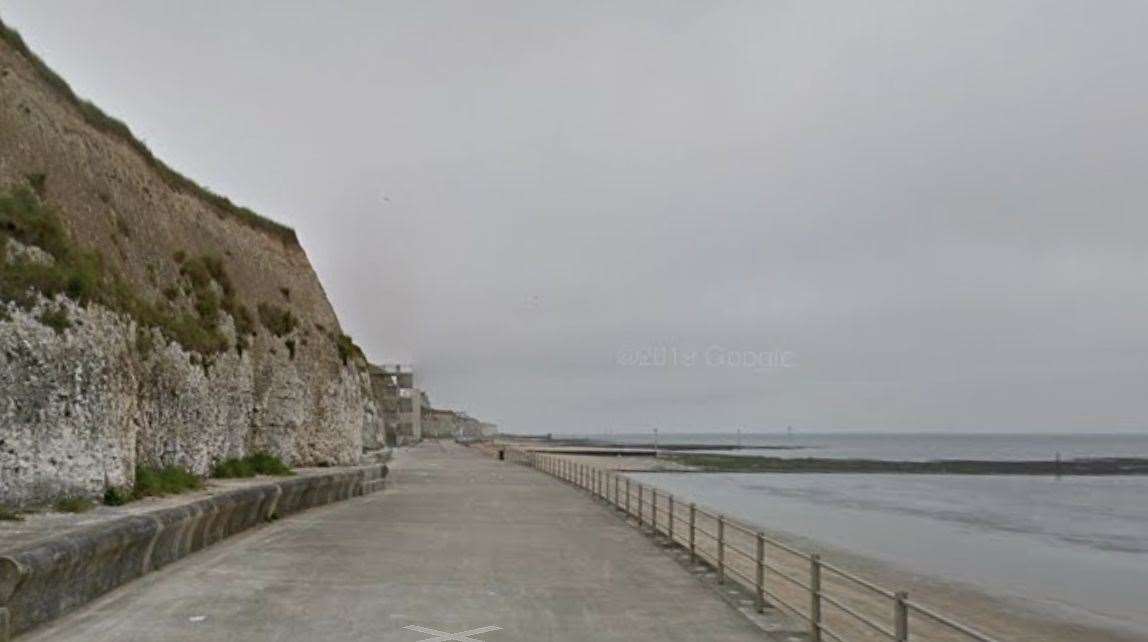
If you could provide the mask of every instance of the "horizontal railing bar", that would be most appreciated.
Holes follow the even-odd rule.
[[[752,562],[756,562],[756,558],[754,554],[745,551],[739,548],[726,544],[726,549],[737,553],[741,555],[747,559]]]
[[[822,561],[821,565],[823,569],[831,571],[834,574],[878,593],[890,599],[895,599],[897,594],[869,581],[856,576],[833,565]]]
[[[763,587],[763,594],[771,604],[780,605],[804,621],[809,622],[810,619],[808,615],[796,606],[790,604],[784,600],[778,595]]]
[[[799,550],[767,536],[763,536],[763,542],[777,548],[783,550],[796,556],[805,559],[809,559],[809,553]]]
[[[845,638],[827,626],[823,623],[819,623],[818,628],[822,634],[826,634],[840,642],[846,642]]]
[[[767,563],[763,563],[763,568],[772,572],[776,575],[790,582],[807,591],[812,591],[811,587],[799,580],[781,571],[777,568]]]
[[[822,600],[832,605],[880,633],[891,639],[896,639],[896,634],[886,629],[878,623],[873,621],[833,598],[824,591],[819,594]]]
[[[716,513],[712,514],[706,511],[704,507],[696,504],[696,512],[700,515],[708,517],[715,520],[719,518],[720,514]]]
[[[935,621],[983,642],[997,642],[995,638],[992,638],[976,630],[947,618],[918,603],[905,600],[905,605],[911,612],[915,611]]]
[[[756,530],[749,527],[741,524],[734,520],[727,520],[727,526],[735,530],[740,531],[745,534],[752,536],[756,535]]]
[[[742,574],[734,567],[726,566],[725,570],[727,575],[731,575],[742,580],[746,583],[746,587],[751,589],[753,588],[754,580]]]
[[[710,566],[716,568],[717,562],[717,558],[705,552],[700,548],[695,551],[696,556],[704,561],[708,562]]]
[[[702,533],[708,536],[716,542],[717,538],[717,534],[705,530],[699,527],[695,526],[695,532]]]

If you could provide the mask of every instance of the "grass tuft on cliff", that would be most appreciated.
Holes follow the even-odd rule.
[[[94,508],[95,504],[91,499],[84,497],[65,497],[59,499],[55,502],[54,507],[58,512],[75,513],[80,513],[85,512]]]
[[[349,335],[341,334],[336,338],[336,344],[340,358],[345,367],[351,359],[356,359],[365,363],[366,359],[365,355],[362,350],[353,340]]]
[[[290,245],[298,245],[297,237],[293,229],[261,216],[249,209],[232,203],[228,198],[217,194],[175,171],[155,156],[147,146],[133,134],[125,123],[108,115],[94,104],[77,96],[65,80],[48,67],[27,45],[19,33],[0,20],[0,38],[27,59],[38,75],[68,102],[76,108],[87,123],[96,129],[124,141],[144,158],[171,188],[196,196],[216,208],[222,216],[230,216],[252,228],[263,231]]]
[[[203,480],[186,469],[175,466],[168,466],[158,469],[145,466],[136,468],[136,482],[131,494],[131,499],[137,499],[152,496],[156,497],[182,493],[203,488]]]
[[[136,471],[136,481],[134,487],[108,487],[104,492],[103,503],[109,506],[120,506],[147,497],[159,497],[178,494],[203,488],[203,480],[185,469],[175,466],[169,466],[158,469],[146,466],[137,466]]]
[[[10,509],[4,506],[0,506],[0,521],[10,521],[17,522],[24,521],[24,516],[20,513]]]
[[[242,458],[231,458],[218,463],[213,469],[212,477],[221,479],[230,478],[249,478],[259,474],[277,476],[285,476],[292,475],[293,471],[276,456],[263,452],[257,452]]]
[[[0,301],[11,301],[28,311],[36,303],[37,293],[49,299],[61,294],[81,305],[96,303],[134,318],[143,326],[158,328],[167,340],[177,342],[188,351],[208,355],[225,351],[231,347],[219,324],[221,310],[232,317],[237,337],[237,348],[242,352],[255,328],[250,311],[237,300],[233,285],[219,256],[209,255],[183,260],[180,273],[190,285],[190,303],[181,307],[178,300],[179,287],[170,286],[164,290],[164,298],[148,302],[117,275],[107,270],[100,254],[79,250],[69,239],[56,212],[44,203],[27,186],[19,186],[6,193],[0,193],[0,257],[5,256],[8,239],[41,249],[52,258],[48,261],[32,260],[26,257],[0,261]],[[38,318],[45,325],[61,332],[71,326],[66,310],[60,307],[43,311]],[[296,322],[288,310],[286,314],[292,329]]]
[[[291,311],[272,304],[260,303],[257,307],[258,312],[261,323],[273,334],[278,337],[282,337],[292,332],[298,325],[298,321]]]

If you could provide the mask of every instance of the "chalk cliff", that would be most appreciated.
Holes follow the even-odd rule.
[[[137,465],[179,465],[204,475],[217,460],[264,449],[295,465],[350,464],[361,460],[364,439],[377,444],[378,418],[362,354],[344,334],[319,281],[293,231],[258,216],[194,184],[157,160],[123,125],[77,97],[0,22],[0,371],[0,504],[15,508],[39,505],[65,495],[99,496],[107,486],[130,486]]]

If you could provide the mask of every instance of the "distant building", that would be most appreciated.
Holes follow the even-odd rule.
[[[370,365],[369,370],[372,388],[381,417],[382,430],[385,436],[385,444],[390,447],[403,446],[419,442],[424,438],[474,440],[490,439],[497,434],[497,425],[481,421],[459,411],[433,408],[426,393],[415,386],[415,377],[411,365]]]
[[[414,387],[415,379],[413,369],[410,365],[371,365],[369,369],[372,387],[382,419],[386,445],[392,447],[416,443],[422,439],[421,416],[426,397],[422,391]]]

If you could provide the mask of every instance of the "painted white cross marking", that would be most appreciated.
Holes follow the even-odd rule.
[[[449,641],[460,642],[483,642],[470,636],[502,629],[497,626],[489,626],[477,628],[457,633],[450,633],[413,625],[402,627],[409,630],[433,636],[419,641],[420,642],[445,642]]]

